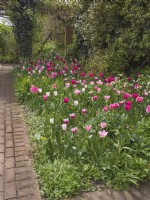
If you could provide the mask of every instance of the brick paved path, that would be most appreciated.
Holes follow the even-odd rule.
[[[14,95],[12,75],[12,67],[4,67],[0,66],[0,200],[41,200],[40,195],[38,184],[34,170],[31,164],[30,153],[29,155],[30,149],[28,139],[26,132],[26,128],[19,105],[17,103]],[[100,192],[94,192],[84,193],[69,200],[150,200],[150,183],[143,183],[139,189],[133,188],[128,191],[117,192],[117,191],[105,189]]]
[[[74,198],[68,200],[150,200],[150,183],[143,183],[140,188],[136,189],[135,187],[130,188],[130,190],[128,191],[116,191],[108,189],[105,189],[99,192],[94,192],[84,193]]]
[[[38,188],[38,184],[34,170],[32,167],[31,162],[29,151],[29,145],[27,136],[26,129],[20,109],[15,99],[13,87],[12,72],[12,67],[0,66],[0,200],[40,200],[40,193]]]

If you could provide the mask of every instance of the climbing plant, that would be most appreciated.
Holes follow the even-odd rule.
[[[9,4],[9,8],[11,20],[14,25],[14,31],[16,40],[17,52],[19,58],[28,58],[32,56],[32,43],[34,24],[35,19],[34,15],[35,7],[36,4],[34,0],[10,0]]]

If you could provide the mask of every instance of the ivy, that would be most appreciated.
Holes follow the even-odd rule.
[[[35,19],[34,16],[34,12],[35,4],[34,0],[11,0],[9,4],[11,20],[14,25],[14,31],[16,40],[17,48],[17,53],[19,58],[28,58],[32,56],[32,43],[34,24]]]

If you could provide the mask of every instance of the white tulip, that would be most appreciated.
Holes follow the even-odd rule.
[[[42,93],[42,88],[39,88],[38,91],[40,93]]]
[[[54,118],[50,118],[50,124],[54,124]]]
[[[77,106],[78,105],[78,101],[74,101],[74,106]]]
[[[63,130],[67,130],[67,124],[62,124],[62,128]]]
[[[50,97],[48,96],[50,96],[50,92],[46,92],[46,96]]]
[[[57,93],[59,92],[55,91],[53,92],[54,96],[57,96],[59,94]]]

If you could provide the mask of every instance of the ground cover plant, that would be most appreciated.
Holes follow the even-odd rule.
[[[36,147],[35,156],[35,164],[41,185],[41,189],[43,196],[49,199],[58,199],[65,198],[82,190],[87,190],[92,188],[96,181],[103,183],[110,187],[117,189],[127,189],[132,183],[138,186],[141,181],[146,180],[149,176],[149,158],[150,154],[149,149],[150,117],[150,103],[149,96],[150,76],[147,74],[137,74],[132,77],[127,77],[121,74],[114,76],[106,76],[103,72],[97,73],[93,71],[85,71],[74,59],[69,63],[61,56],[56,55],[48,61],[37,60],[36,62],[31,61],[21,64],[15,69],[16,77],[16,93],[20,102],[28,106],[31,110],[26,112],[27,121],[30,126],[30,130],[33,143]]]

